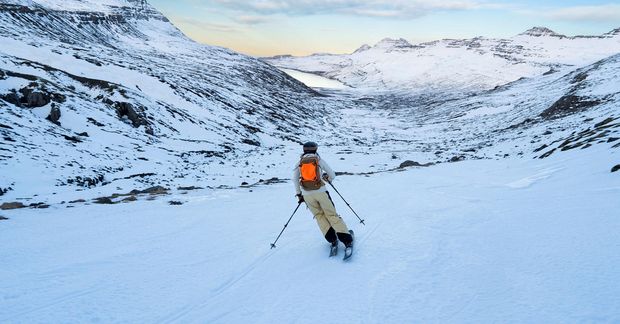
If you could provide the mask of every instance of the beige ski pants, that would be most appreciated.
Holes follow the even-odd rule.
[[[342,219],[337,213],[334,205],[327,193],[328,192],[318,192],[304,195],[304,199],[307,205],[313,214],[322,233],[325,237],[331,226],[335,231],[337,233],[349,233],[347,226]]]

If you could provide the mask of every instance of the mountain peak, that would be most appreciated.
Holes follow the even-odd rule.
[[[534,27],[530,29],[518,35],[520,35],[536,37],[546,36],[557,37],[564,37],[564,35],[559,34],[550,29],[546,27]]]
[[[365,44],[361,46],[356,50],[355,49],[354,53],[359,53],[365,51],[366,51],[372,48],[372,47],[367,44]]]
[[[615,36],[620,35],[620,28],[617,28],[613,30],[603,35],[606,36]]]
[[[373,47],[376,48],[383,48],[392,49],[397,48],[395,49],[411,48],[414,46],[411,44],[406,40],[402,38],[396,39],[388,38],[384,38]]]

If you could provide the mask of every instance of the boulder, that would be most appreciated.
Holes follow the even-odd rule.
[[[116,111],[119,118],[126,116],[132,123],[133,127],[138,127],[141,125],[146,125],[146,121],[142,118],[140,116],[136,111],[136,110],[132,104],[127,102],[116,102]]]
[[[419,163],[414,161],[408,160],[407,160],[403,162],[399,165],[399,168],[403,168],[416,166],[423,166]]]
[[[61,116],[61,112],[59,108],[56,105],[52,104],[52,107],[49,114],[46,118],[46,119],[55,124],[60,126],[60,124],[59,120]]]
[[[5,95],[0,96],[0,99],[2,99],[7,102],[19,107],[21,107],[21,101],[19,95],[13,90],[14,91],[10,93]]]
[[[145,194],[157,195],[158,194],[166,194],[168,191],[168,189],[161,186],[154,186],[141,191],[140,192],[140,193]]]
[[[50,103],[51,99],[49,95],[45,93],[36,91],[31,91],[33,92],[27,92],[25,93],[23,99],[22,97],[22,102],[26,107],[33,108],[42,107]]]
[[[132,196],[127,197],[123,199],[122,198],[122,202],[130,202],[137,201],[137,200],[136,196],[132,195]]]
[[[611,171],[612,173],[617,171],[620,170],[620,164],[615,165],[614,167],[612,167]]]
[[[97,204],[114,204],[114,202],[108,197],[101,197],[94,199],[94,201],[93,202]]]
[[[19,202],[7,202],[0,205],[0,210],[8,210],[24,208],[26,207],[23,203]]]
[[[50,206],[50,205],[40,202],[38,203],[33,203],[29,205],[30,208],[43,209],[49,208]]]

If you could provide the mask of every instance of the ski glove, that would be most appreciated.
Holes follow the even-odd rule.
[[[305,201],[303,195],[301,194],[297,194],[296,196],[298,199],[298,204],[300,204]]]
[[[322,176],[323,179],[328,182],[331,182],[331,180],[328,174],[326,173],[325,172]]]

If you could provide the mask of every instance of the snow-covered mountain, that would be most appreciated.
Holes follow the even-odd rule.
[[[364,46],[349,56],[319,54],[307,58],[279,57],[276,61],[308,64],[302,70],[341,75],[346,82],[378,87],[369,91],[316,92],[265,62],[224,49],[192,42],[145,1],[32,1],[0,0],[0,168],[0,191],[7,202],[22,198],[27,202],[56,202],[55,193],[72,192],[64,201],[112,195],[159,184],[171,189],[190,186],[222,188],[281,181],[290,177],[290,164],[299,152],[298,142],[311,139],[321,143],[337,171],[350,174],[379,172],[395,169],[405,160],[434,164],[465,159],[548,156],[569,148],[596,145],[616,147],[618,116],[618,56],[603,56],[619,45],[616,31],[601,37],[563,37],[538,28],[509,40],[446,40],[413,46],[405,40],[385,40],[372,47]],[[439,92],[402,91],[402,84],[423,76],[425,84]],[[442,91],[458,84],[459,90],[488,89],[474,92]],[[401,67],[414,61],[414,74]],[[525,73],[534,77],[521,79]]]
[[[70,1],[42,0],[38,1],[0,0],[0,146],[1,188],[51,194],[66,185],[91,187],[129,178],[133,181],[194,183],[198,181],[208,186],[241,183],[251,171],[241,169],[215,183],[210,180],[229,165],[242,166],[236,159],[300,142],[310,131],[317,138],[333,135],[333,120],[328,118],[336,100],[322,96],[262,61],[221,48],[199,44],[187,38],[160,13],[143,0]],[[255,161],[256,169],[267,170],[274,161]]]
[[[616,53],[620,52],[620,36],[617,29],[601,36],[584,36],[566,37],[544,27],[536,27],[506,40],[481,37],[460,40],[448,39],[412,45],[404,39],[385,39],[373,46],[364,45],[351,54],[341,55],[313,55],[304,57],[282,56],[263,59],[275,66],[307,72],[317,73],[342,82],[352,87],[362,89],[366,92],[371,91],[401,90],[409,92],[450,91],[473,91],[490,89],[526,77],[534,77],[550,71],[567,71],[590,64]]]
[[[185,36],[144,0],[0,0],[0,323],[315,323],[324,322],[369,323],[507,323],[617,322],[620,317],[619,242],[620,176],[620,29],[598,37],[566,37],[540,27],[506,40],[449,40],[413,45],[404,40],[387,39],[372,47],[363,45],[352,55],[318,54],[307,58],[279,57],[268,61],[339,79],[359,89],[330,90],[309,88],[265,62],[221,48],[197,44]],[[298,142],[309,139],[319,142],[321,156],[338,172],[334,201],[339,214],[355,232],[355,255],[347,262],[327,257],[328,247],[308,210],[298,205],[289,177],[300,150]],[[276,249],[268,249],[281,228],[285,230]],[[367,221],[358,224],[352,208]]]

